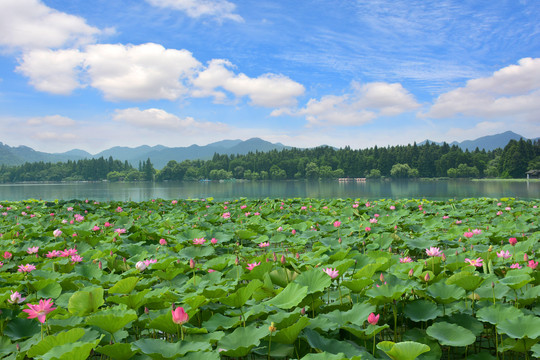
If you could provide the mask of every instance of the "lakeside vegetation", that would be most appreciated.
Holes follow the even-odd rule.
[[[46,201],[0,202],[0,355],[7,359],[72,359],[76,358],[153,359],[293,359],[368,360],[379,359],[422,360],[453,359],[527,359],[540,357],[540,275],[539,268],[540,234],[538,201],[519,201],[511,198],[434,201],[415,199],[389,200],[242,199],[220,202],[209,200],[151,200],[142,202]]]
[[[172,160],[162,169],[156,171],[149,159],[135,167],[128,163],[110,158],[89,159],[59,163],[27,163],[20,166],[0,166],[0,182],[7,183],[30,181],[166,181],[195,181],[203,179],[218,180],[235,179],[258,180],[307,179],[327,179],[347,177],[356,178],[379,178],[383,177],[406,178],[524,178],[527,170],[540,169],[540,141],[511,140],[504,149],[464,151],[457,146],[431,144],[398,146],[354,150],[349,147],[338,149],[327,147],[321,147],[310,149],[288,149],[277,151],[250,153],[246,155],[225,155],[215,154],[211,160],[186,160],[180,163]]]

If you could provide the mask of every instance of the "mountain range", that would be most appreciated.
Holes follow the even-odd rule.
[[[223,140],[203,146],[193,145],[186,147],[168,147],[160,145],[152,146],[145,145],[133,148],[127,147],[114,147],[92,155],[84,150],[76,149],[61,153],[49,153],[37,151],[25,146],[11,147],[0,142],[0,165],[20,165],[26,162],[64,162],[70,160],[74,161],[87,158],[111,157],[116,160],[127,161],[135,166],[149,158],[156,169],[162,169],[171,159],[179,162],[198,159],[205,160],[211,159],[215,153],[222,154],[246,154],[250,152],[264,152],[292,148],[279,143],[273,143],[257,138],[253,138],[246,140]],[[498,148],[504,148],[511,139],[518,140],[525,137],[510,131],[499,134],[481,137],[474,140],[468,140],[461,142],[453,142],[448,145],[456,145],[465,150],[473,151],[477,148],[489,151]],[[417,145],[424,145],[427,141],[441,145],[443,143],[437,143],[429,140],[425,140]]]

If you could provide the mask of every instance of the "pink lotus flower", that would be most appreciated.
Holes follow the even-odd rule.
[[[230,212],[226,212],[222,214],[222,218],[227,219],[229,219],[231,216]]]
[[[412,259],[409,257],[403,257],[405,258],[400,258],[399,261],[401,263],[408,263],[412,262]]]
[[[522,267],[519,263],[515,263],[511,265],[510,268],[515,269],[521,269]]]
[[[210,242],[212,243],[210,244],[215,244],[213,245],[217,244],[218,240],[216,238],[212,238]]]
[[[337,278],[339,275],[339,273],[337,269],[327,268],[322,271],[329,275],[332,279]]]
[[[467,263],[468,263],[473,266],[477,267],[481,267],[483,264],[483,259],[481,258],[474,259],[470,259],[466,258],[465,261]]]
[[[73,248],[69,249],[67,249],[63,250],[60,254],[60,257],[70,257],[74,255],[77,255],[77,249]]]
[[[159,241],[159,244],[163,246],[167,245],[167,241],[163,238],[162,237]]]
[[[49,251],[46,255],[47,258],[53,258],[57,257],[61,255],[61,252],[56,250],[51,250],[53,251]]]
[[[446,215],[442,217],[444,218],[442,219],[447,219],[450,217]]]
[[[538,265],[538,261],[535,262],[534,260],[529,260],[527,266],[531,268],[532,269],[536,269],[536,268]]]
[[[333,224],[334,227],[340,227],[341,223],[340,221],[335,221]]]
[[[34,247],[30,247],[27,249],[27,253],[30,254],[37,254],[39,249],[40,248],[36,246]]]
[[[40,299],[38,304],[26,304],[31,309],[23,309],[23,312],[29,313],[28,319],[37,318],[39,322],[43,324],[46,319],[46,315],[56,309],[52,307],[53,303],[52,299],[48,299],[46,300]]]
[[[18,272],[28,273],[36,269],[35,265],[31,264],[28,264],[24,265],[19,265],[18,270]]]
[[[260,262],[253,262],[255,263],[247,264],[247,269],[251,271],[252,270],[256,267],[260,265],[262,263]]]
[[[181,325],[189,321],[189,316],[185,311],[183,307],[177,307],[175,310],[173,304],[173,308],[171,311],[172,315],[172,319],[175,324]]]
[[[119,205],[116,210],[116,212],[122,212],[123,210]]]
[[[372,325],[376,325],[378,323],[380,315],[379,314],[375,315],[376,314],[372,313],[368,316],[367,321]]]
[[[119,234],[123,234],[126,233],[126,229],[124,228],[118,228],[113,231]]]
[[[270,245],[269,242],[262,242],[264,243],[260,243],[258,246],[261,248],[268,247]]]
[[[213,269],[208,269],[208,273],[211,273],[216,271]]]
[[[474,235],[478,235],[482,233],[482,230],[480,229],[473,229],[472,232]]]
[[[390,208],[390,210],[395,210],[395,206],[393,205],[391,205]]]
[[[141,271],[141,272],[145,270],[147,266],[143,261],[140,261],[136,263],[135,268],[140,271]]]
[[[501,211],[499,211],[495,214],[498,216],[502,215],[504,213]]]
[[[12,258],[12,253],[11,253],[7,251],[5,251],[3,255],[4,259],[8,260]]]
[[[508,238],[510,239],[508,240],[511,245],[514,246],[517,244],[517,239],[513,237],[512,238]]]
[[[428,256],[435,257],[441,256],[442,253],[441,252],[439,247],[430,247],[430,249],[426,249],[426,253]]]
[[[294,235],[296,234],[296,230],[294,229],[293,228],[291,232],[293,236]]]
[[[59,229],[57,229],[53,231],[54,238],[55,237],[59,237],[62,233],[63,232]]]
[[[369,227],[365,227],[365,231],[368,232],[372,231],[371,230],[371,228]]]
[[[203,245],[206,241],[206,239],[204,238],[196,238],[193,240],[193,244],[196,245]]]
[[[472,238],[474,234],[471,232],[466,232],[462,235],[467,238]]]
[[[426,273],[425,277],[424,275],[424,280],[425,282],[429,282],[430,281],[430,277],[429,273]]]
[[[94,226],[92,230],[95,231],[99,231],[100,229],[100,227],[96,225],[97,226]]]
[[[501,250],[501,251],[496,253],[497,255],[497,257],[507,259],[511,257],[511,255],[508,250],[505,251]]]
[[[112,223],[106,222],[104,223],[104,227],[110,227],[113,225],[111,224]]]
[[[20,292],[19,294],[16,290],[15,292],[11,291],[10,299],[8,300],[7,301],[12,304],[19,304],[23,302],[26,298],[22,298]]]
[[[358,208],[359,204],[353,204],[352,207],[354,208]]]
[[[462,221],[460,220],[456,220],[456,224],[458,224],[458,225],[462,223]]]
[[[377,219],[373,218],[368,221],[371,223],[376,223],[379,221]]]
[[[71,262],[72,260],[73,264],[78,263],[83,261],[83,258],[79,255],[72,255],[71,258]]]

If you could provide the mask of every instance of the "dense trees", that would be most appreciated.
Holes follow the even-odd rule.
[[[295,148],[278,151],[248,153],[247,155],[227,155],[215,154],[211,160],[186,160],[180,163],[171,159],[163,169],[155,172],[150,159],[140,163],[138,169],[133,168],[128,162],[102,158],[63,163],[29,163],[16,167],[0,166],[0,182],[83,180],[135,181],[142,180],[151,181],[212,179],[216,180],[233,179],[263,180],[274,179],[325,179],[347,177],[363,177],[374,178],[387,177],[404,178],[427,177],[504,177],[523,178],[527,170],[540,168],[540,143],[522,140],[518,141],[511,140],[505,148],[487,152],[484,150],[464,151],[457,146],[441,145],[430,143],[380,148],[376,146],[368,149],[354,150],[349,147],[338,149],[323,147],[304,149]]]

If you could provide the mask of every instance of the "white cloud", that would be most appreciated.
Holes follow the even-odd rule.
[[[75,140],[78,140],[79,138],[76,134],[70,133],[62,133],[47,131],[43,131],[45,132],[37,132],[32,135],[32,139],[33,138],[37,140],[56,142],[65,142],[73,144]]]
[[[243,18],[237,14],[234,13],[236,5],[226,0],[147,0],[147,2],[156,7],[167,8],[182,11],[192,18],[198,18],[204,16],[213,17],[221,21],[226,19],[239,22],[243,22]]]
[[[16,70],[29,77],[30,83],[38,90],[55,94],[67,95],[77,88],[84,87],[78,80],[78,71],[84,59],[84,55],[74,48],[69,50],[34,50],[24,54]]]
[[[144,110],[140,110],[139,108],[130,108],[126,109],[120,109],[116,110],[112,120],[125,123],[138,127],[153,129],[181,130],[188,133],[198,133],[196,132],[211,130],[216,131],[225,130],[227,126],[223,123],[203,122],[197,121],[191,117],[187,117],[182,119],[161,109],[152,108]]]
[[[272,113],[273,117],[286,113],[293,115],[305,116],[310,125],[336,125],[357,126],[370,122],[380,116],[395,116],[415,109],[420,106],[411,94],[398,83],[391,84],[382,82],[375,82],[361,85],[353,81],[352,86],[353,92],[349,94],[345,94],[340,96],[330,95],[323,96],[320,100],[312,99],[307,103],[306,107],[296,111],[279,110]]]
[[[58,115],[52,115],[50,116],[46,116],[30,118],[27,122],[28,125],[37,126],[43,125],[47,126],[64,127],[74,126],[76,122],[72,119],[64,116]]]
[[[29,49],[59,48],[65,46],[75,46],[89,43],[94,41],[94,37],[99,34],[100,30],[87,24],[83,18],[63,13],[48,7],[39,0],[1,0],[0,5],[0,45],[12,49],[16,48]]]
[[[305,89],[304,86],[283,75],[269,74],[264,74],[256,78],[252,78],[242,73],[236,74],[228,68],[234,67],[229,61],[220,59],[215,59],[210,61],[207,68],[199,73],[192,81],[195,87],[192,92],[192,96],[199,97],[213,96],[217,102],[223,102],[227,96],[223,91],[216,89],[222,89],[232,93],[238,97],[246,96],[250,98],[252,104],[264,107],[281,107],[294,106],[296,103],[296,98],[304,93]]]
[[[90,78],[90,85],[102,91],[108,100],[135,100],[164,99],[173,100],[177,99],[187,91],[182,81],[192,76],[200,63],[186,50],[166,49],[158,44],[149,43],[139,45],[101,44],[88,46],[85,53],[85,60],[86,70]]]
[[[489,77],[469,80],[465,86],[440,95],[425,116],[436,118],[446,118],[460,115],[484,118],[510,117],[528,120],[537,120],[540,112],[540,58],[524,58],[518,61],[518,65],[511,65],[495,72]]]

